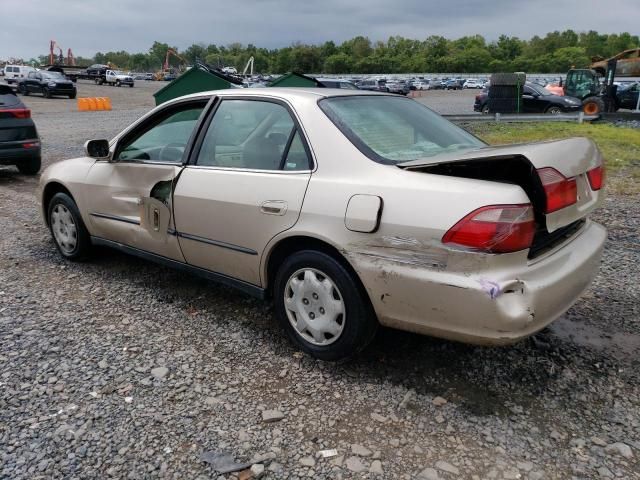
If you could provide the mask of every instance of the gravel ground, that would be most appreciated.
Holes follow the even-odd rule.
[[[640,478],[640,361],[640,305],[637,281],[640,276],[640,196],[612,196],[594,217],[608,227],[610,235],[599,276],[579,302],[549,329],[510,348],[479,348],[383,329],[372,346],[357,359],[340,365],[316,361],[295,350],[278,330],[270,306],[229,289],[107,250],[98,250],[93,261],[69,264],[60,258],[42,222],[33,193],[36,181],[7,168],[0,171],[0,366],[0,478],[77,478],[262,478],[544,479]],[[111,136],[148,108],[142,98],[143,89],[112,89],[113,113],[75,113],[66,100],[45,102],[32,96],[27,99],[42,136],[46,164],[79,153],[86,138]],[[253,466],[253,473],[220,474],[220,452]]]

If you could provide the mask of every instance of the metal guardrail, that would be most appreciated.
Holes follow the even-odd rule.
[[[557,121],[574,122],[581,123],[588,121],[598,120],[601,116],[597,115],[586,115],[582,112],[575,114],[560,114],[556,115],[548,114],[503,114],[499,113],[491,114],[475,114],[453,115],[442,115],[452,122],[537,122]]]

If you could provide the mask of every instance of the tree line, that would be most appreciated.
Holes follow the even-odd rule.
[[[77,64],[110,63],[122,69],[134,71],[155,71],[161,68],[168,48],[172,48],[190,64],[198,60],[217,66],[234,66],[241,72],[249,58],[254,56],[254,72],[278,74],[293,71],[308,73],[355,74],[429,72],[466,73],[488,73],[502,71],[520,71],[540,73],[555,73],[564,72],[573,67],[588,67],[593,56],[610,57],[626,49],[640,46],[639,37],[626,32],[618,34],[602,34],[595,31],[577,32],[570,30],[549,32],[543,37],[535,36],[528,40],[502,35],[495,41],[488,42],[482,35],[465,36],[452,40],[439,36],[429,36],[424,41],[394,36],[385,41],[373,41],[365,36],[358,36],[338,44],[332,41],[316,45],[297,43],[283,48],[269,49],[235,43],[224,46],[199,43],[180,51],[174,46],[156,41],[147,52],[131,53],[125,51],[98,53],[92,58],[76,58]],[[172,56],[169,61],[172,66],[178,66],[182,61]],[[48,63],[48,54],[38,58],[41,64]]]

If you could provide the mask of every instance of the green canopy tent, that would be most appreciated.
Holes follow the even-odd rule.
[[[239,88],[243,85],[241,80],[229,76],[203,63],[197,62],[194,66],[154,94],[155,102],[157,106],[175,98],[189,94],[212,90],[216,90],[234,88]]]
[[[321,83],[314,78],[298,73],[294,72],[290,72],[280,77],[269,84],[269,87],[297,87],[320,88],[325,87]]]

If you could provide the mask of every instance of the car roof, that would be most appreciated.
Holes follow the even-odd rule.
[[[392,95],[381,92],[377,92],[362,90],[352,90],[328,88],[284,87],[270,87],[268,88],[249,89],[247,88],[234,88],[222,90],[215,90],[196,93],[181,97],[174,100],[202,97],[202,96],[215,95],[221,97],[274,97],[286,100],[310,100],[314,101],[320,98],[344,96],[364,96],[387,95],[397,99],[397,95]]]

